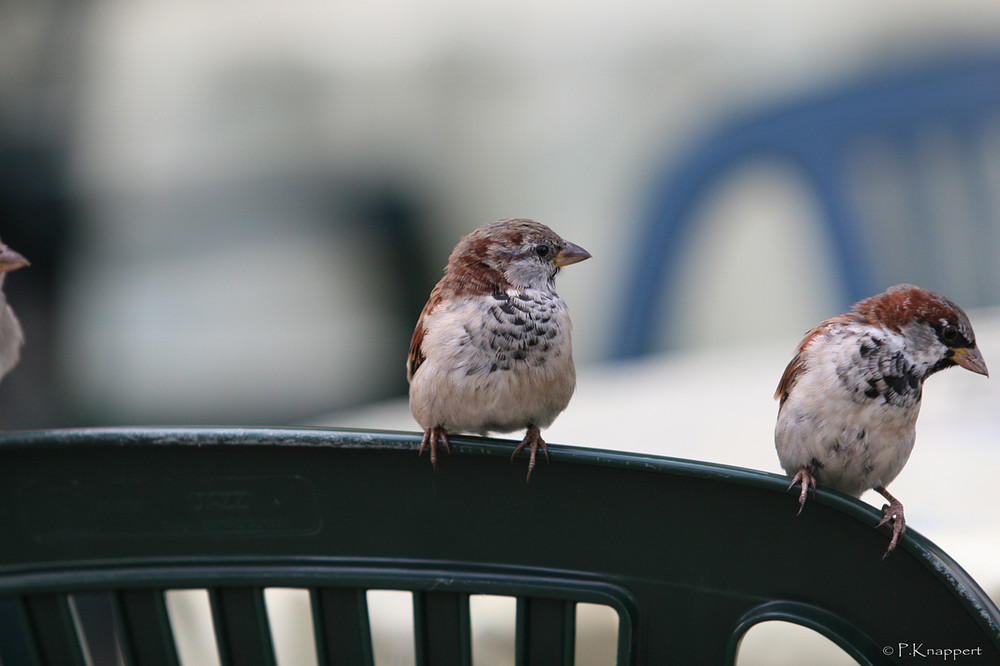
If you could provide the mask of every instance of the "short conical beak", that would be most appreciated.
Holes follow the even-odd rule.
[[[29,263],[22,255],[8,247],[0,244],[0,269],[0,273],[12,271],[29,265]]]
[[[554,259],[554,262],[557,267],[561,267],[572,264],[577,263],[586,259],[591,258],[591,254],[582,248],[568,241],[565,246]]]
[[[984,359],[978,347],[963,347],[954,349],[952,359],[958,365],[963,368],[982,375],[989,376],[988,370]]]

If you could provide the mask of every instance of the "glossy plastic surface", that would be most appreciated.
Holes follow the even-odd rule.
[[[983,663],[1000,663],[1000,613],[964,570],[911,528],[893,555],[883,561],[888,529],[875,530],[877,510],[845,496],[820,490],[800,517],[785,477],[706,463],[550,445],[551,464],[541,463],[526,485],[525,460],[509,461],[512,442],[455,437],[436,474],[417,452],[419,434],[309,429],[167,428],[6,433],[0,436],[0,656],[6,666],[28,663],[68,666],[84,663],[67,594],[105,594],[111,599],[127,664],[177,665],[163,600],[164,589],[208,588],[222,664],[274,664],[262,592],[265,587],[293,587],[311,590],[318,653],[323,664],[372,663],[364,590],[375,588],[411,590],[414,594],[416,650],[420,664],[469,664],[469,593],[503,594],[518,597],[517,652],[521,664],[572,664],[574,602],[610,604],[619,614],[619,664],[732,663],[742,633],[759,621],[784,618],[828,634],[863,663],[886,663],[881,647],[919,640],[929,646],[982,648]]]

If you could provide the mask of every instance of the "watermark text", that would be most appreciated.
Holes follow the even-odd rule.
[[[900,642],[896,644],[883,646],[882,652],[886,656],[892,656],[903,659],[924,659],[941,660],[946,662],[955,661],[962,657],[983,657],[983,647],[937,647],[915,642]]]

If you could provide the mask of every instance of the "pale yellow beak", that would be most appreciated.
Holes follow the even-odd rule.
[[[952,360],[961,367],[976,373],[984,375],[988,377],[989,373],[984,359],[978,347],[962,347],[953,350]]]
[[[591,254],[582,248],[568,241],[565,246],[556,256],[553,261],[557,267],[561,267],[572,264],[577,263],[586,259],[591,258]]]
[[[20,254],[8,247],[0,244],[0,269],[0,273],[12,271],[29,265],[29,262]]]

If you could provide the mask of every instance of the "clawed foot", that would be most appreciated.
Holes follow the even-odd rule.
[[[435,471],[437,471],[437,443],[439,439],[444,446],[448,453],[450,453],[450,446],[446,432],[444,428],[440,426],[433,426],[426,429],[424,433],[418,453],[420,456],[429,445],[431,463]]]
[[[797,484],[801,484],[801,491],[799,497],[799,501],[800,507],[796,515],[800,515],[805,505],[810,487],[813,489],[814,496],[817,484],[815,478],[806,468],[802,468],[797,472],[788,488],[790,490]]]
[[[880,522],[876,525],[876,528],[883,526],[892,521],[893,525],[893,534],[887,549],[882,559],[884,560],[895,548],[901,535],[905,533],[906,527],[903,505],[883,487],[878,487],[874,489],[884,496],[890,503],[882,506],[882,510],[884,515]]]
[[[549,460],[549,456],[546,445],[540,434],[539,428],[531,425],[528,429],[524,438],[515,449],[511,457],[512,461],[525,446],[530,446],[530,454],[526,482],[530,482],[530,477],[536,463],[536,456],[539,446],[545,455],[547,463]]]

